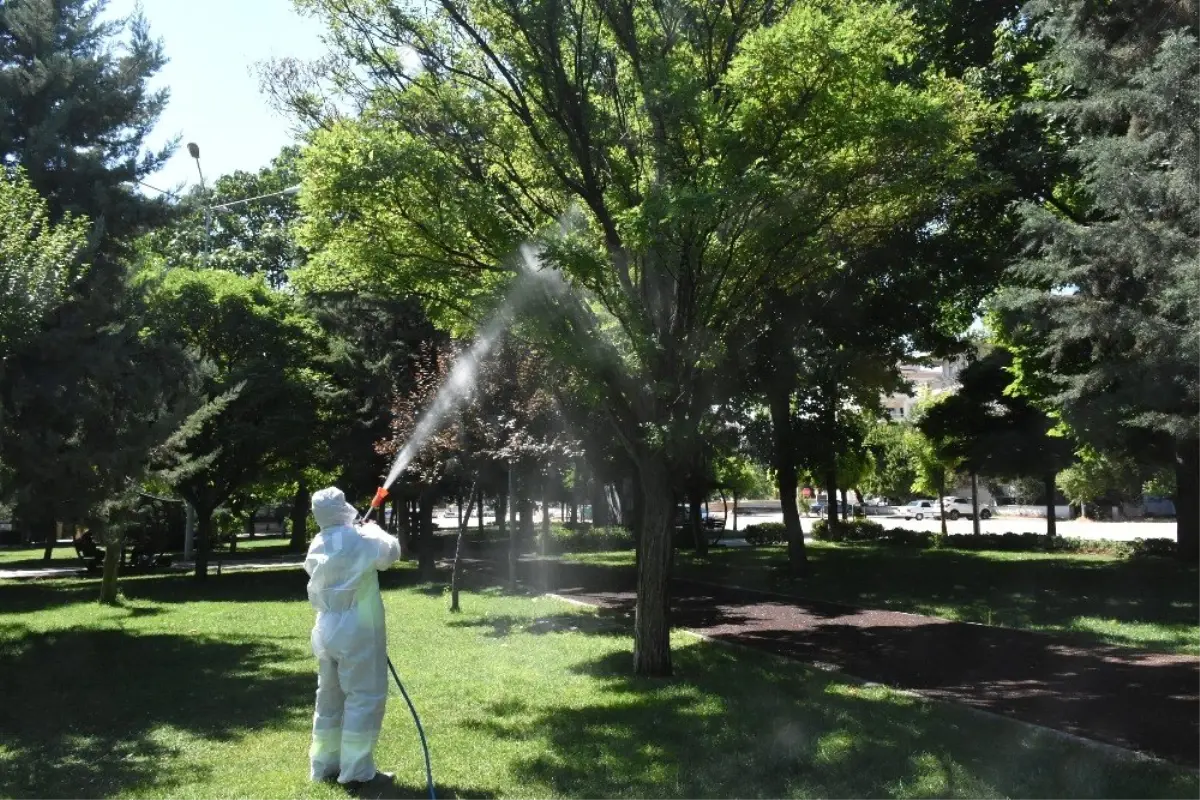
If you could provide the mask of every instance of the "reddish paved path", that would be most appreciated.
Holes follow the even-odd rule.
[[[894,612],[869,610],[677,580],[673,581],[672,624],[716,639],[759,648],[859,678],[978,708],[1164,758],[1195,768],[1200,764],[1200,659],[1097,645],[1082,646],[1069,638]],[[548,580],[559,594],[608,608],[630,610],[633,604],[633,571],[555,564]]]

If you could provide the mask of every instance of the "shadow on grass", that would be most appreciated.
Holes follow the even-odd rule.
[[[57,580],[53,581],[22,581],[0,581],[0,609],[6,615],[28,613],[64,607],[87,602],[98,602],[100,585],[98,580],[72,581]]]
[[[547,743],[517,761],[512,768],[522,778],[545,785],[553,795],[572,797],[699,797],[1064,796],[1195,796],[1199,787],[1195,775],[1148,762],[1119,763],[1097,750],[1062,743],[1044,732],[952,707],[931,706],[907,697],[839,683],[778,660],[749,658],[733,649],[700,644],[675,650],[675,679],[639,679],[630,676],[631,652],[623,649],[574,667],[575,671],[601,678],[607,686],[598,703],[533,711],[521,703],[491,704],[469,726],[503,739],[541,739]]]
[[[379,781],[357,790],[346,790],[346,796],[370,800],[423,800],[430,797],[427,786],[423,784],[400,783],[396,778],[389,781]],[[498,796],[494,792],[476,789],[468,789],[437,784],[435,779],[434,787],[438,800],[489,800]]]
[[[272,726],[311,705],[312,676],[280,670],[276,665],[294,658],[294,652],[259,640],[236,640],[166,634],[142,635],[120,630],[69,629],[43,633],[12,625],[0,631],[0,672],[5,693],[0,708],[0,797],[56,797],[109,796],[129,790],[151,790],[167,793],[180,782],[205,779],[203,767],[179,765],[188,736],[219,741]]]
[[[682,560],[675,575],[766,589],[811,599],[932,614],[952,613],[959,620],[1021,628],[1048,628],[1075,632],[1089,640],[1173,650],[1200,646],[1195,628],[1200,620],[1200,571],[1194,566],[1167,559],[1100,560],[1067,555],[1040,559],[1019,559],[1003,554],[862,545],[812,546],[809,575],[802,579],[791,578],[786,571],[786,552],[780,548],[758,548],[716,555],[705,562]],[[1117,628],[1101,633],[1078,630],[1082,617],[1146,626],[1135,637]]]
[[[503,638],[515,633],[529,633],[535,635],[542,635],[554,633],[588,633],[627,636],[629,632],[629,616],[620,612],[601,610],[593,615],[574,613],[553,614],[540,617],[530,621],[527,617],[504,615],[465,620],[453,620],[446,623],[449,628],[475,628],[490,629],[483,635],[493,638]]]

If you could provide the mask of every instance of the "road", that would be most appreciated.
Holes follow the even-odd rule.
[[[1120,541],[1131,541],[1135,539],[1163,538],[1176,539],[1176,526],[1173,520],[1106,522],[1086,520],[1057,520],[1057,532],[1059,536]],[[999,517],[980,521],[982,533],[1046,533],[1046,520],[1042,518]],[[918,531],[938,532],[941,523],[937,520],[904,520],[898,517],[878,516],[869,518],[887,528],[903,528]],[[751,514],[739,514],[739,530],[750,524],[766,522],[783,522],[780,511]],[[973,532],[972,520],[963,518],[958,520],[947,520],[947,529],[950,534],[969,534]],[[806,533],[810,532],[816,517],[801,517],[802,526]],[[732,531],[732,516],[726,518],[726,529]]]

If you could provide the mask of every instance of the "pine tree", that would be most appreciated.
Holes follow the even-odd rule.
[[[142,293],[128,278],[129,240],[170,213],[166,203],[141,196],[135,182],[160,166],[173,148],[145,154],[143,143],[166,103],[167,93],[149,91],[147,82],[165,62],[160,44],[150,38],[144,19],[101,21],[105,3],[92,0],[8,0],[0,5],[0,158],[7,167],[23,167],[32,186],[47,202],[51,223],[70,215],[90,222],[88,244],[81,256],[91,266],[64,302],[11,357],[0,386],[5,412],[0,435],[5,441],[6,493],[18,497],[18,518],[46,535],[48,559],[54,536],[54,521],[79,522],[94,518],[100,502],[128,485],[143,469],[172,395],[172,348],[161,348],[140,337]]]
[[[1006,328],[1023,361],[1017,370],[1040,373],[1051,387],[1051,401],[1080,440],[1104,452],[1125,452],[1148,464],[1173,464],[1176,474],[1180,557],[1195,561],[1200,549],[1200,379],[1200,321],[1195,300],[1200,295],[1198,151],[1200,52],[1196,36],[1197,15],[1195,2],[1123,0],[1101,4],[1084,0],[1047,0],[1033,7],[1053,45],[1043,66],[1045,87],[1051,99],[1043,104],[1044,115],[1071,142],[1080,177],[1057,188],[1058,208],[1026,206],[1024,228],[1031,244],[1029,257],[1015,267],[1014,275],[1025,288],[1006,298]]]
[[[33,186],[49,203],[53,220],[69,212],[93,221],[93,244],[119,242],[163,219],[168,210],[164,202],[145,198],[134,183],[157,170],[174,151],[174,141],[155,153],[144,152],[144,142],[169,99],[166,90],[150,91],[146,83],[166,64],[161,43],[151,38],[146,22],[140,15],[126,20],[101,21],[106,2],[99,0],[8,0],[0,6],[0,157],[6,165],[23,165]]]

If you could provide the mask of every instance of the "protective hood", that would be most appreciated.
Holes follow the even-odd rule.
[[[321,529],[352,525],[358,515],[356,509],[346,502],[343,491],[335,487],[329,487],[312,494],[312,513],[317,523]]]

